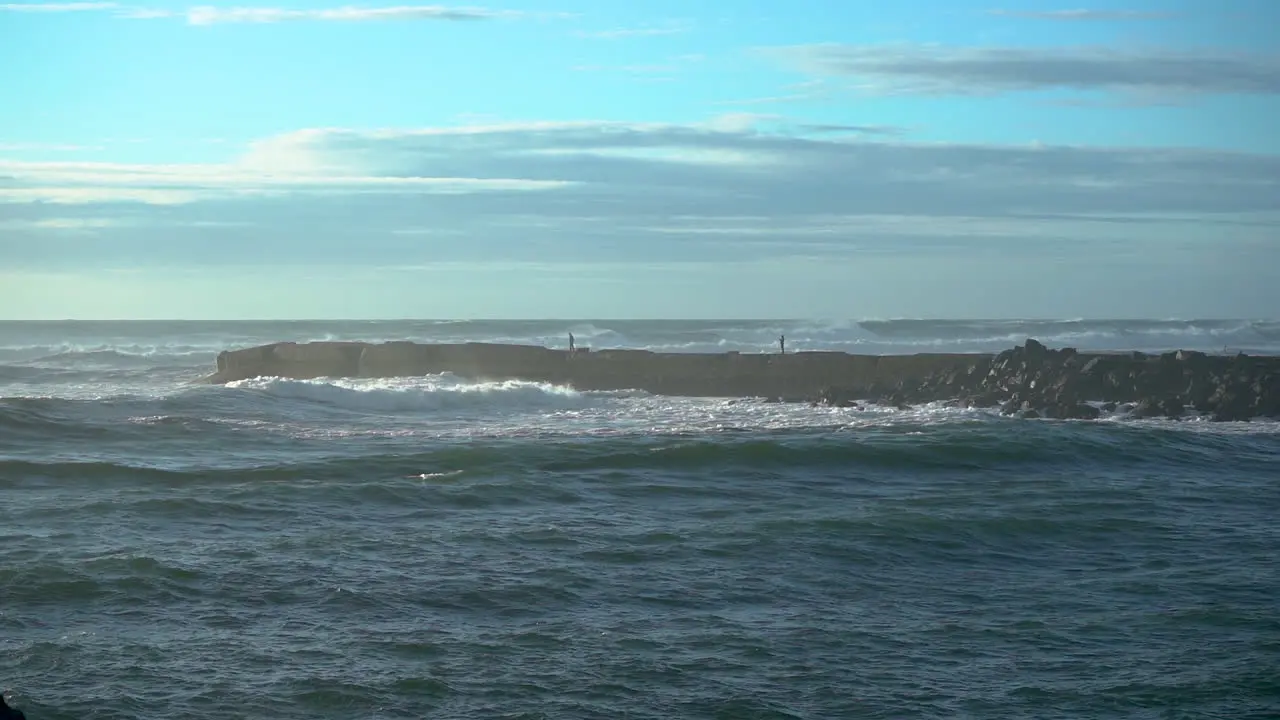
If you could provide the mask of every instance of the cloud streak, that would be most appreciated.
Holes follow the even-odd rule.
[[[183,19],[190,25],[203,26],[222,24],[263,24],[307,21],[318,22],[433,21],[478,21],[508,18],[527,17],[530,13],[508,10],[497,10],[475,7],[454,7],[439,5],[399,5],[375,7],[347,6],[333,8],[293,9],[273,7],[237,7],[193,6],[184,10],[125,5],[113,2],[84,2],[80,3],[36,3],[0,4],[0,11],[28,13],[111,12],[117,17],[136,20]]]
[[[219,164],[142,165],[121,163],[0,161],[0,199],[10,206],[34,200],[77,203],[112,202],[113,197],[156,195],[184,204],[235,202],[248,213],[256,203],[298,200],[323,213],[318,197],[380,196],[417,220],[451,217],[460,222],[536,216],[554,224],[570,218],[596,218],[605,225],[624,217],[649,222],[682,215],[716,217],[755,214],[776,218],[871,214],[1010,216],[1023,213],[1170,212],[1212,213],[1275,210],[1280,191],[1280,157],[1196,150],[900,142],[893,127],[853,125],[777,125],[781,130],[766,132],[754,116],[732,116],[697,124],[630,123],[585,121],[468,125],[400,130],[311,129],[265,138],[236,160]]]
[[[812,133],[833,134],[846,134],[850,133],[866,135],[887,136],[897,136],[905,133],[905,129],[899,126],[877,125],[831,124],[807,124],[799,126],[801,130]]]
[[[9,12],[42,13],[90,12],[116,9],[121,6],[113,2],[81,2],[77,3],[14,3],[0,4],[0,11]]]
[[[817,76],[846,78],[863,91],[884,94],[949,95],[979,96],[1052,89],[1066,89],[1188,94],[1280,94],[1280,56],[1206,51],[1126,50],[1102,47],[1042,48],[1000,47],[952,47],[928,45],[883,46],[820,44],[766,49],[787,64]]]
[[[343,267],[343,272],[372,268],[439,267],[455,262],[489,268],[494,259],[551,268],[607,266],[620,273],[647,263],[668,269],[796,265],[798,273],[831,272],[833,290],[877,262],[968,263],[970,268],[1008,267],[1022,258],[1044,272],[1047,257],[1081,261],[1128,257],[1148,275],[1175,253],[1192,253],[1188,273],[1221,256],[1246,267],[1274,267],[1274,237],[1280,226],[1280,156],[1157,148],[1096,148],[906,142],[890,133],[845,135],[847,128],[809,128],[775,117],[730,116],[701,123],[539,122],[380,130],[316,128],[263,138],[241,156],[223,163],[161,165],[0,161],[0,267],[23,272],[100,272],[105,268]],[[1034,281],[1016,273],[1005,282]]]
[[[246,161],[217,165],[150,165],[80,162],[28,162],[0,160],[0,203],[46,202],[56,204],[88,204],[130,202],[158,205],[177,205],[215,199],[295,195],[348,195],[374,193],[448,194],[499,191],[511,192],[545,190],[565,186],[563,182],[490,177],[486,178],[409,175],[377,175],[363,174],[334,166],[326,173],[300,163],[290,166],[277,162],[273,165],[269,158],[254,157]]]
[[[497,11],[478,8],[457,8],[435,5],[405,5],[380,7],[342,7],[338,8],[297,10],[278,8],[221,8],[210,6],[191,7],[186,13],[187,21],[193,25],[204,25],[242,23],[273,23],[297,21],[345,22],[393,21],[416,20],[457,21],[487,20],[518,15],[512,11]]]

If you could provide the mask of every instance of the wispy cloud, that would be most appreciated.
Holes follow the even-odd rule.
[[[1274,247],[1280,162],[1275,156],[1156,148],[1094,148],[905,142],[876,125],[803,126],[776,116],[730,115],[695,124],[600,122],[528,122],[391,130],[309,129],[261,139],[234,162],[166,165],[9,161],[0,163],[0,216],[7,221],[0,246],[0,267],[30,269],[183,266],[329,264],[346,268],[425,266],[454,262],[624,263],[790,262],[796,258],[822,258],[814,268],[878,257],[976,258],[1075,253],[1076,258],[1116,257],[1117,248],[1149,258],[1166,257],[1175,243],[1201,243],[1203,256],[1243,257],[1248,248]],[[1247,265],[1269,262],[1256,250]]]
[[[93,217],[52,217],[38,220],[0,220],[0,229],[8,228],[14,230],[52,230],[78,232],[90,231],[127,224],[122,218]]]
[[[1098,97],[1065,97],[1044,99],[1042,103],[1050,106],[1104,109],[1123,109],[1165,107],[1184,107],[1191,104],[1191,96],[1184,93],[1140,92],[1128,92],[1121,94],[1115,94]]]
[[[239,24],[258,24],[305,21],[326,22],[359,22],[428,20],[441,21],[472,21],[522,17],[565,17],[557,13],[528,13],[520,11],[436,5],[400,5],[373,7],[361,6],[345,6],[333,8],[293,9],[274,7],[236,7],[194,6],[184,9],[175,9],[128,5],[111,2],[86,2],[82,3],[38,3],[0,4],[0,11],[36,13],[83,12],[109,12],[117,17],[136,20],[181,19],[192,25]]]
[[[802,124],[800,128],[803,132],[823,134],[855,134],[885,136],[896,136],[904,134],[906,130],[900,126],[880,125],[834,124]]]
[[[1162,12],[1118,10],[1065,9],[1061,10],[1028,11],[997,9],[987,11],[988,15],[1041,20],[1070,21],[1105,21],[1150,20],[1167,19],[1173,15],[1170,13]]]
[[[257,141],[238,161],[219,164],[145,165],[112,163],[0,161],[0,198],[102,197],[118,190],[185,193],[191,201],[266,198],[372,195],[406,197],[410,209],[424,197],[453,197],[475,210],[474,197],[494,197],[487,207],[499,215],[531,212],[527,192],[537,191],[544,204],[536,211],[548,218],[623,214],[658,218],[679,215],[766,215],[887,213],[1004,215],[1009,212],[1225,211],[1274,209],[1275,192],[1280,191],[1280,159],[1271,156],[1168,149],[1095,149],[1067,147],[970,145],[857,140],[833,135],[851,133],[894,138],[898,128],[860,124],[789,125],[779,116],[738,114],[695,124],[596,122],[511,123],[378,131],[335,129],[304,130]],[[602,191],[616,198],[606,209],[596,206]],[[758,123],[782,120],[774,132],[760,132]]]
[[[70,3],[16,3],[0,4],[0,11],[15,12],[50,13],[100,11],[116,9],[121,6],[113,2],[74,2]]]
[[[772,113],[732,112],[713,117],[701,125],[714,130],[742,133],[754,132],[779,134],[796,137],[850,135],[884,137],[902,136],[908,132],[908,127],[889,125],[828,123],[798,123],[784,115]]]
[[[346,195],[375,193],[454,194],[494,191],[510,192],[544,190],[561,187],[566,183],[553,180],[528,180],[516,178],[364,173],[301,154],[261,148],[242,163],[157,165],[80,162],[39,162],[0,160],[0,203],[45,202],[60,204],[81,204],[131,202],[159,205],[175,205],[220,198],[280,196],[296,194]]]
[[[348,7],[298,10],[278,8],[221,8],[209,6],[193,7],[186,12],[187,20],[194,25],[205,25],[235,23],[272,23],[294,21],[358,22],[371,21],[420,20],[459,21],[486,20],[517,15],[515,11],[498,11],[479,8],[457,8],[435,5],[404,5],[380,7]]]
[[[1217,94],[1221,93],[1280,94],[1280,56],[1224,52],[1133,49],[1129,50],[1101,47],[1042,48],[1004,47],[950,47],[930,45],[867,46],[863,45],[818,44],[766,49],[773,55],[802,70],[819,76],[844,78],[860,91],[885,94],[961,95],[975,96],[1050,89],[1104,90],[1172,94]]]

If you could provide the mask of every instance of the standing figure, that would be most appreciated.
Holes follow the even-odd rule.
[[[575,352],[575,342],[573,334],[570,331],[569,336],[569,352]]]
[[[780,354],[785,354],[785,335],[779,335]]]

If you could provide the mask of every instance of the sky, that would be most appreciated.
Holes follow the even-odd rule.
[[[386,2],[196,5],[174,2],[0,2],[0,319],[551,318],[1275,318],[1280,308],[1280,3],[1275,0],[1097,0],[1085,6],[1037,0],[646,0],[522,0],[458,6]]]

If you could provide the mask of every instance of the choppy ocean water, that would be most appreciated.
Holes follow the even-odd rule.
[[[571,330],[581,345],[687,350],[767,350],[784,333],[789,347],[877,352],[1000,350],[1029,337],[1085,349],[1280,351],[1280,324],[1264,322],[886,322],[520,323],[0,323],[0,683],[30,718],[1053,718],[1265,718],[1280,710],[1280,424],[1108,419],[1097,422],[1021,421],[958,408],[834,409],[723,399],[665,398],[630,392],[586,393],[531,383],[468,383],[449,376],[390,380],[250,380],[224,387],[193,385],[221,349],[287,339],[485,340],[560,345]]]

